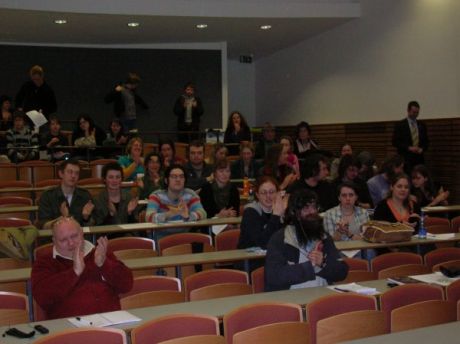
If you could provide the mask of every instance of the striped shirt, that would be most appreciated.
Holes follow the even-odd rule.
[[[168,190],[158,190],[152,193],[149,197],[146,214],[146,221],[156,223],[166,222],[166,214],[169,210],[169,206],[177,207],[181,199],[185,202],[189,210],[189,218],[185,219],[179,214],[176,215],[168,219],[169,221],[184,220],[193,221],[205,219],[207,215],[201,203],[200,198],[192,189],[185,188],[176,200],[171,200],[168,196]]]
[[[24,128],[20,131],[18,131],[13,128],[6,131],[6,137],[8,153],[9,155],[13,153],[16,148],[24,147],[39,146],[39,138],[37,134],[32,132],[29,128]],[[38,149],[34,150],[38,153]]]

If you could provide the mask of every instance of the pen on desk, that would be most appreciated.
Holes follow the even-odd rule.
[[[343,289],[335,287],[332,289],[342,292],[350,292],[350,290]]]
[[[81,317],[76,317],[76,320],[82,322],[83,322],[83,318],[82,320]],[[93,325],[93,323],[91,322],[89,322],[89,325]],[[86,320],[85,322],[87,322]]]

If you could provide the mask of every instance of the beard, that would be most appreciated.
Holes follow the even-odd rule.
[[[323,221],[321,217],[315,215],[299,219],[295,227],[296,227],[297,236],[298,240],[301,244],[305,244],[310,241],[322,240],[324,235]]]

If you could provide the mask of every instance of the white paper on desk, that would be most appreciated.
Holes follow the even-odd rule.
[[[125,323],[141,321],[141,319],[137,317],[126,311],[113,311],[115,312],[110,312],[98,314],[94,314],[80,317],[76,317],[68,318],[68,321],[77,327],[86,327],[90,326],[95,327],[103,327]]]
[[[37,128],[47,123],[48,121],[45,116],[41,113],[35,110],[32,110],[26,113],[26,114],[31,120],[36,128]]]
[[[440,272],[438,272],[440,271],[429,274],[420,275],[408,276],[416,280],[418,280],[425,283],[431,284],[435,284],[443,286],[447,286],[451,284],[453,282],[459,279],[460,279],[460,277],[452,278],[445,276]]]
[[[82,228],[84,234],[85,233],[90,233],[90,227],[86,226]]]
[[[222,225],[213,225],[212,228],[212,232],[216,235],[217,235],[225,229],[228,225],[229,224],[224,224]]]
[[[353,283],[344,284],[328,286],[327,288],[328,288],[335,291],[342,292],[347,291],[365,295],[374,295],[379,294],[379,293],[376,288],[374,288],[363,286],[353,282]]]
[[[153,227],[152,223],[151,223],[145,222],[147,223],[138,223],[126,224],[122,224],[118,225],[120,228],[128,230],[144,229],[153,228]]]
[[[455,237],[455,234],[453,233],[449,233],[437,234],[427,233],[427,237],[428,239],[443,240],[451,239]]]
[[[360,250],[345,250],[340,252],[345,255],[345,256],[349,258],[353,258],[356,254],[360,252]]]

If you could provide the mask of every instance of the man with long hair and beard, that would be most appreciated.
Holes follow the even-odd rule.
[[[309,190],[300,190],[290,195],[285,220],[286,226],[272,236],[267,247],[265,266],[265,291],[270,291],[300,288],[323,286],[342,280],[347,276],[348,268],[341,258],[339,252],[335,246],[333,240],[323,227],[322,220],[318,215],[317,204],[317,195]]]

